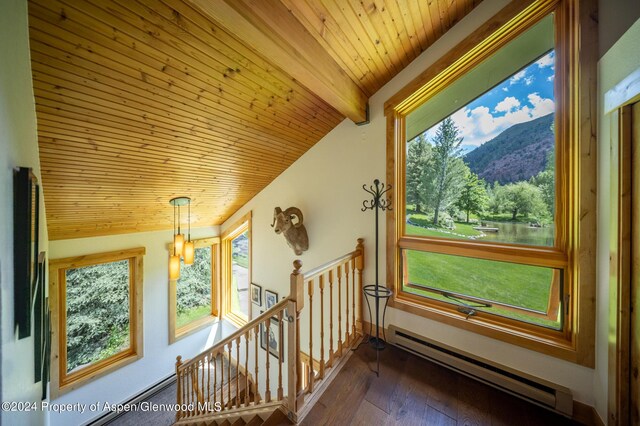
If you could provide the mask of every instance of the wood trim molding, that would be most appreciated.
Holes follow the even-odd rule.
[[[245,231],[244,228],[246,222],[246,231],[248,236],[249,244],[248,277],[249,283],[253,282],[252,277],[252,212],[251,210],[225,229],[221,236],[221,293],[221,311],[223,316],[236,326],[241,327],[251,318],[245,318],[241,315],[231,312],[230,308],[231,304],[231,296],[230,291],[232,270],[229,267],[231,260],[229,257],[231,248],[230,245],[232,240]],[[251,301],[248,297],[248,313],[251,314]]]
[[[449,68],[455,63],[464,59],[467,55],[472,54],[473,50],[484,40],[490,38],[495,34],[497,30],[503,27],[537,0],[513,0],[495,15],[483,24],[475,31],[436,61],[417,77],[386,101],[384,105],[384,112],[386,116],[391,115],[393,111],[413,97],[417,93],[418,93],[437,76]],[[500,48],[498,44],[495,49]],[[552,1],[547,3],[556,3]],[[472,67],[475,63],[469,65]]]
[[[146,251],[144,247],[139,248],[50,260],[50,270],[49,293],[50,301],[52,333],[51,370],[51,397],[54,399],[61,395],[78,388],[89,382],[106,375],[143,357],[144,351],[143,316],[143,304],[144,266],[143,257]],[[130,347],[123,351],[112,356],[89,365],[69,374],[66,371],[66,320],[66,313],[65,270],[114,261],[128,260],[130,265],[129,276]]]
[[[501,340],[593,368],[595,363],[595,259],[597,187],[596,102],[597,27],[596,18],[596,0],[540,0],[533,2],[513,2],[437,62],[386,102],[385,109],[387,120],[387,182],[394,186],[394,209],[387,213],[387,282],[396,290],[389,306],[477,332]],[[488,56],[551,12],[555,12],[557,33],[557,72],[569,77],[571,83],[564,85],[557,79],[556,109],[560,115],[556,127],[559,140],[566,141],[557,154],[558,182],[557,222],[564,225],[557,232],[556,245],[553,250],[543,250],[535,257],[531,251],[495,246],[489,253],[482,244],[424,238],[418,239],[404,236],[404,221],[396,220],[403,210],[404,190],[404,150],[399,141],[404,141],[404,124],[406,115]],[[486,315],[468,319],[458,312],[451,312],[415,300],[398,288],[400,272],[400,247],[426,250],[427,244],[430,251],[484,258],[508,254],[509,261],[563,269],[567,278],[563,300],[568,297],[568,320],[562,333],[537,331],[509,320],[497,320]]]

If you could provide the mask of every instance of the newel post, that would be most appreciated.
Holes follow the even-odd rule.
[[[363,271],[365,262],[364,238],[358,238],[357,241],[356,249],[359,253],[355,260],[355,265],[358,272],[358,278],[359,310],[358,314],[356,327],[359,334],[363,337],[363,300],[364,296],[363,289]]]
[[[177,405],[180,406],[182,403],[182,382],[179,369],[182,364],[182,357],[177,355],[175,369],[176,367],[177,390]],[[179,420],[181,418],[182,410],[179,408],[176,411],[176,420]]]
[[[290,379],[290,383],[295,383],[296,407],[293,407],[293,411],[297,413],[297,411],[304,401],[304,395],[302,381],[302,360],[300,356],[300,313],[304,306],[304,277],[301,272],[302,264],[302,260],[295,260],[293,263],[294,269],[290,277],[290,297],[295,303],[296,308],[295,319],[295,368],[290,370],[294,375],[294,380]]]

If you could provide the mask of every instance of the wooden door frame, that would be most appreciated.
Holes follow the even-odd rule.
[[[632,176],[631,135],[631,106],[625,106],[611,114],[612,127],[611,163],[611,196],[616,198],[611,200],[610,237],[609,312],[610,310],[608,361],[609,376],[608,387],[608,425],[628,425],[629,411],[630,327],[631,321],[630,313],[631,251]]]

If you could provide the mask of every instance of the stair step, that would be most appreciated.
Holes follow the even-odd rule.
[[[293,424],[289,418],[280,409],[276,409],[267,419],[262,425],[265,426],[274,426],[291,425]]]
[[[259,426],[263,424],[263,420],[260,416],[256,415],[247,423],[246,422],[246,426]]]
[[[242,426],[246,425],[246,422],[240,417],[231,424],[231,426]]]

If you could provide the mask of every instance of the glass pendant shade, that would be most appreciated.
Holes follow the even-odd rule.
[[[175,247],[174,253],[179,257],[182,255],[184,246],[184,234],[176,234],[174,237],[174,249]]]
[[[171,255],[169,261],[169,276],[170,280],[178,280],[180,276],[180,256],[178,255]]]
[[[192,265],[194,261],[194,243],[191,241],[189,241],[184,244],[184,264],[187,265]]]

